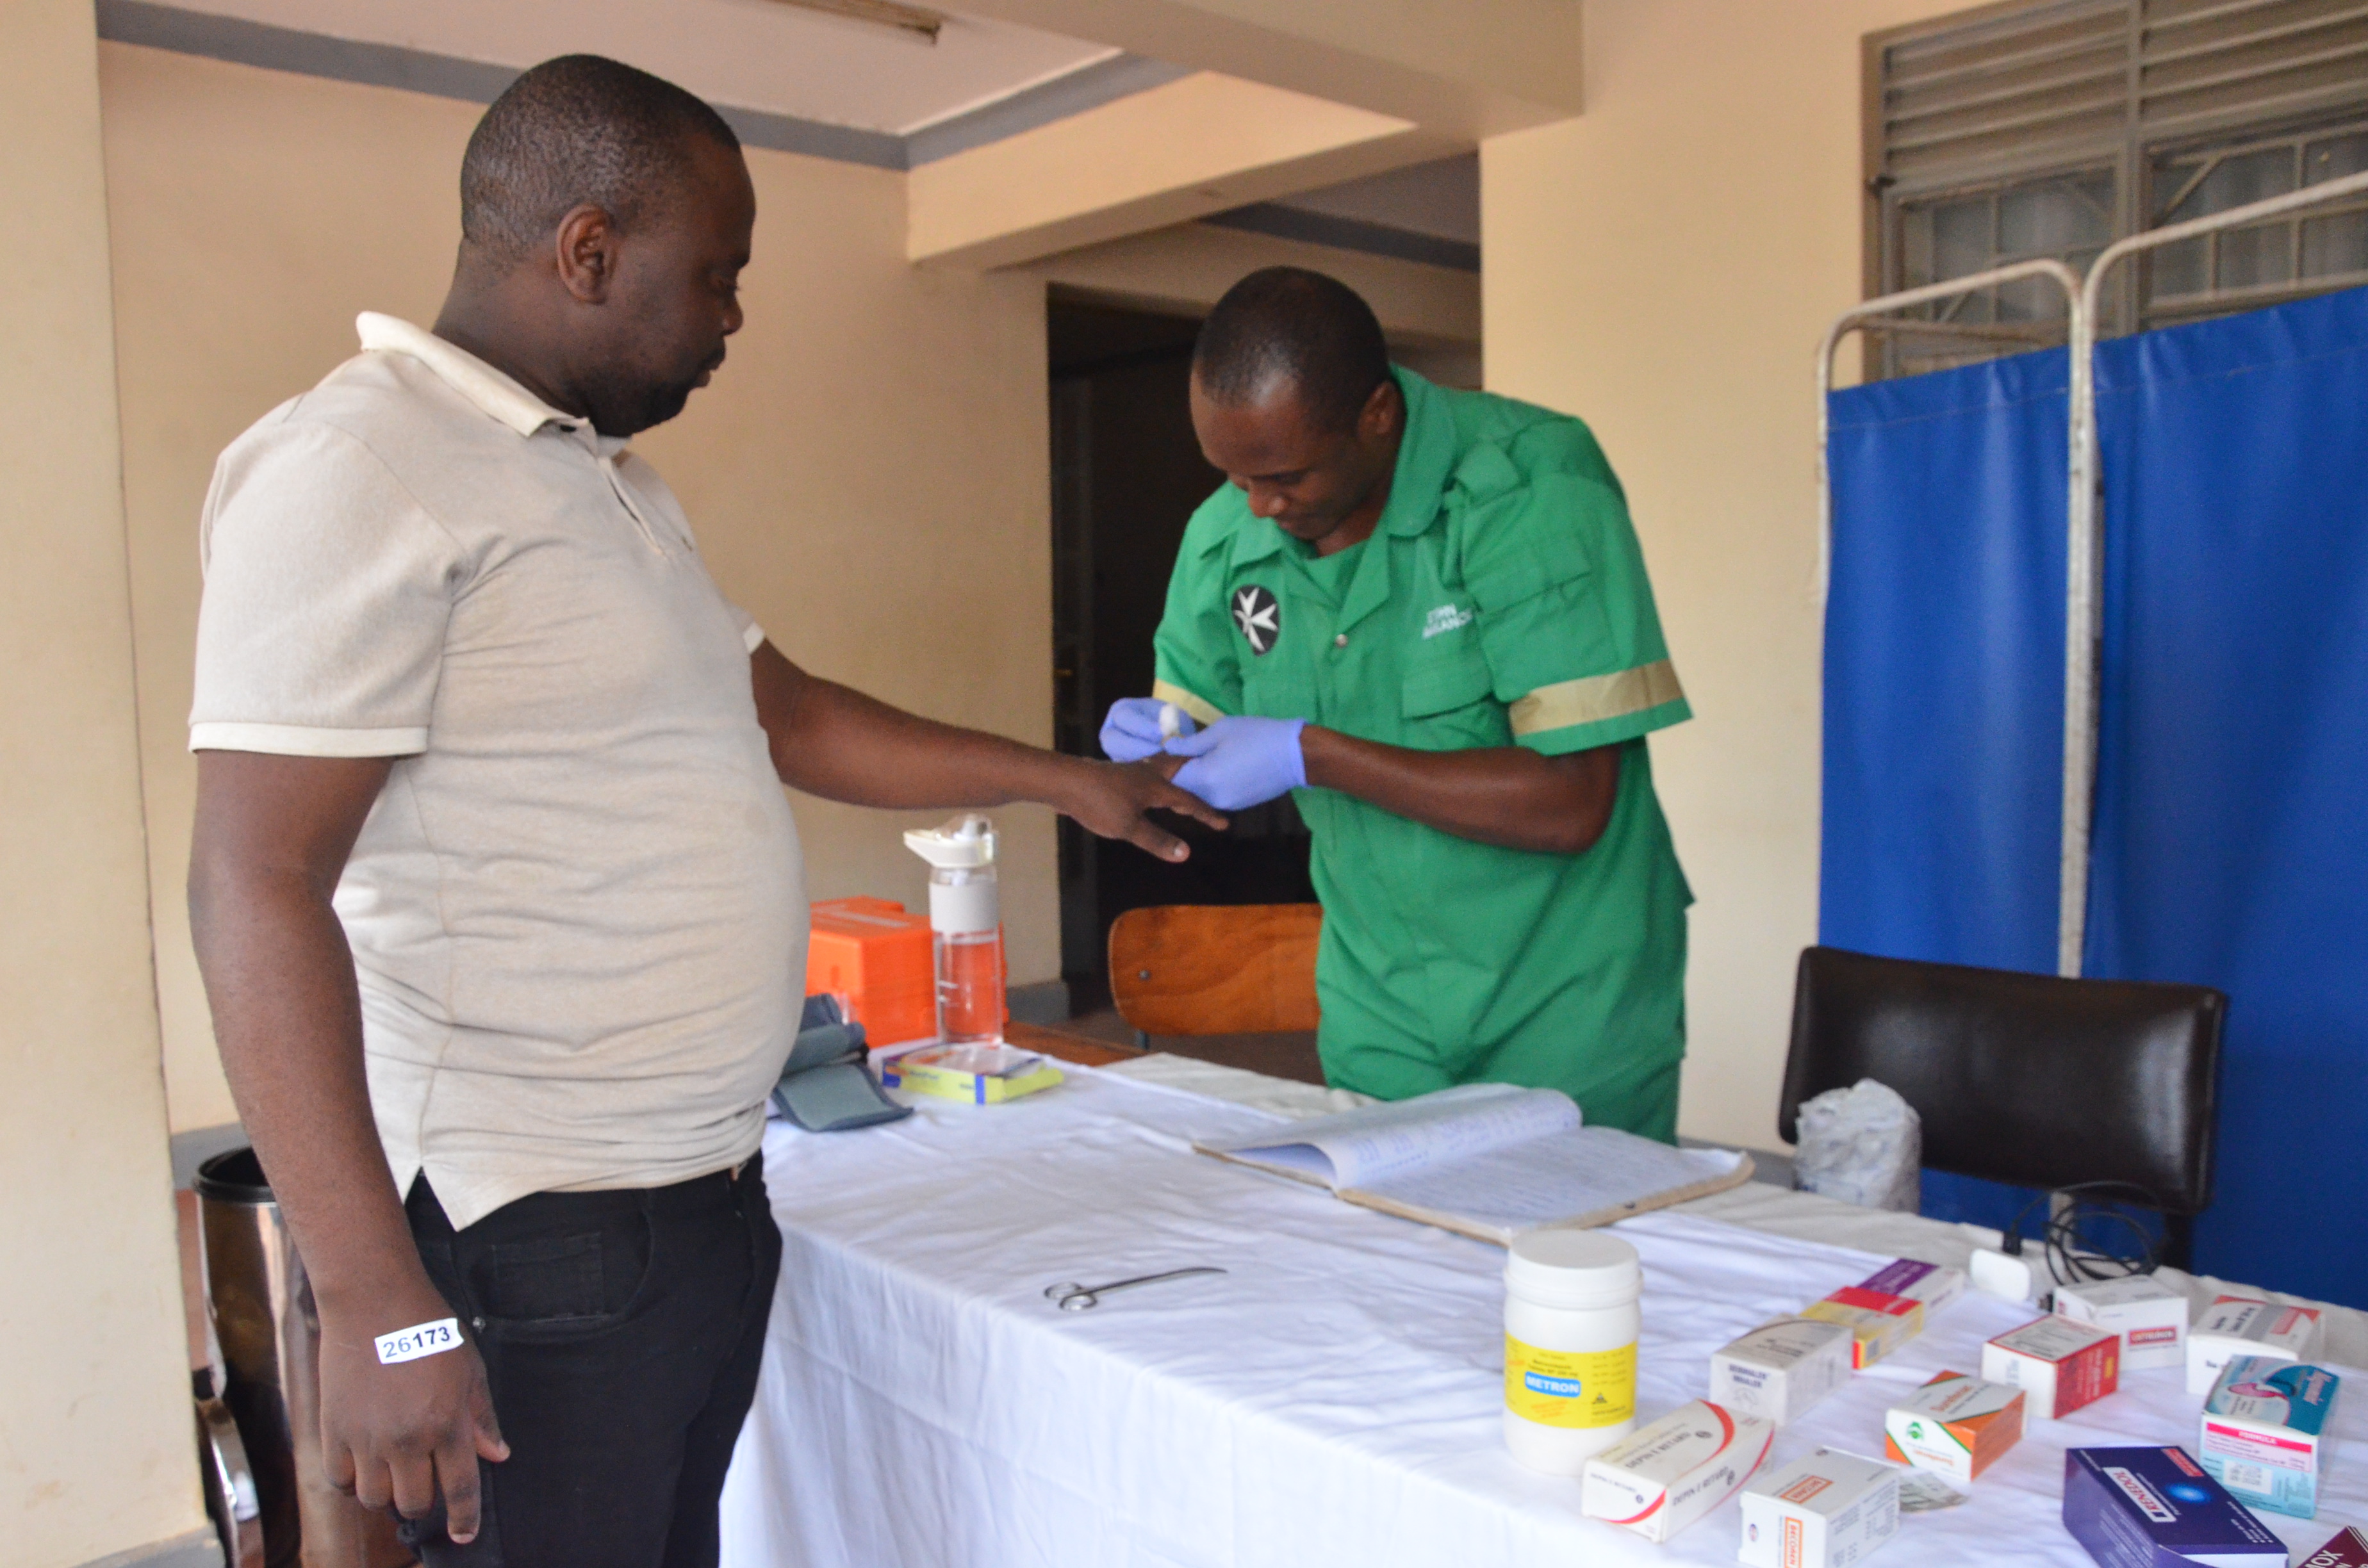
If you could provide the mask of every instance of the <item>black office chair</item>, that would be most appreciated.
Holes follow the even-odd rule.
[[[1938,1170],[2050,1190],[2087,1183],[2121,1183],[2132,1199],[2166,1215],[2164,1261],[2183,1267],[2191,1256],[2192,1219],[2212,1202],[2218,1063],[2226,997],[2206,986],[2083,980],[1877,957],[1813,946],[1800,958],[1792,1038],[1778,1120],[1780,1135],[1794,1142],[1799,1105],[1815,1095],[1872,1077],[1896,1091],[1920,1116],[1924,1164]]]

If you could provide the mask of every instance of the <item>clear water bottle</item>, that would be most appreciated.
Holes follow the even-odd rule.
[[[935,829],[906,832],[905,844],[930,865],[929,905],[934,948],[938,1035],[942,1041],[956,1042],[1001,1041],[1006,1016],[1005,975],[996,865],[996,835],[988,817],[972,813],[955,818]]]

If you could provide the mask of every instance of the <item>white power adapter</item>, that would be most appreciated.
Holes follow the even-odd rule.
[[[1980,1291],[2000,1299],[2023,1303],[2035,1303],[2046,1285],[2029,1256],[2010,1255],[1998,1249],[1977,1248],[1971,1255],[1969,1269],[1971,1283]]]

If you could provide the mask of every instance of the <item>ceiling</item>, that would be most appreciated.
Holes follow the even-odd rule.
[[[606,53],[658,73],[717,104],[872,138],[860,159],[906,168],[1172,79],[1183,72],[1104,46],[1005,21],[949,13],[934,44],[916,33],[768,0],[163,0],[163,4],[99,0],[103,25],[109,8],[222,20],[205,25],[235,28],[250,23],[390,51],[406,51],[513,70],[575,51]],[[1468,153],[1304,193],[1225,214],[1215,220],[1282,236],[1471,268],[1478,266],[1478,158]]]
[[[934,45],[917,34],[764,0],[170,0],[178,8],[355,40],[520,68],[560,53],[591,51],[623,59],[677,82],[712,101],[803,119],[900,135],[911,133],[1118,56],[1115,49],[999,21],[950,15]]]
[[[1481,240],[1478,154],[1465,153],[1280,199],[1277,205],[1475,245]]]

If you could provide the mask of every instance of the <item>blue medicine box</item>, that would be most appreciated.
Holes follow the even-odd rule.
[[[2285,1545],[2208,1474],[2185,1449],[2172,1447],[2072,1449],[2066,1452],[2062,1518],[2067,1529],[2103,1568],[2179,1568],[2191,1564],[2209,1564],[2215,1568],[2283,1568],[2289,1560]]]

